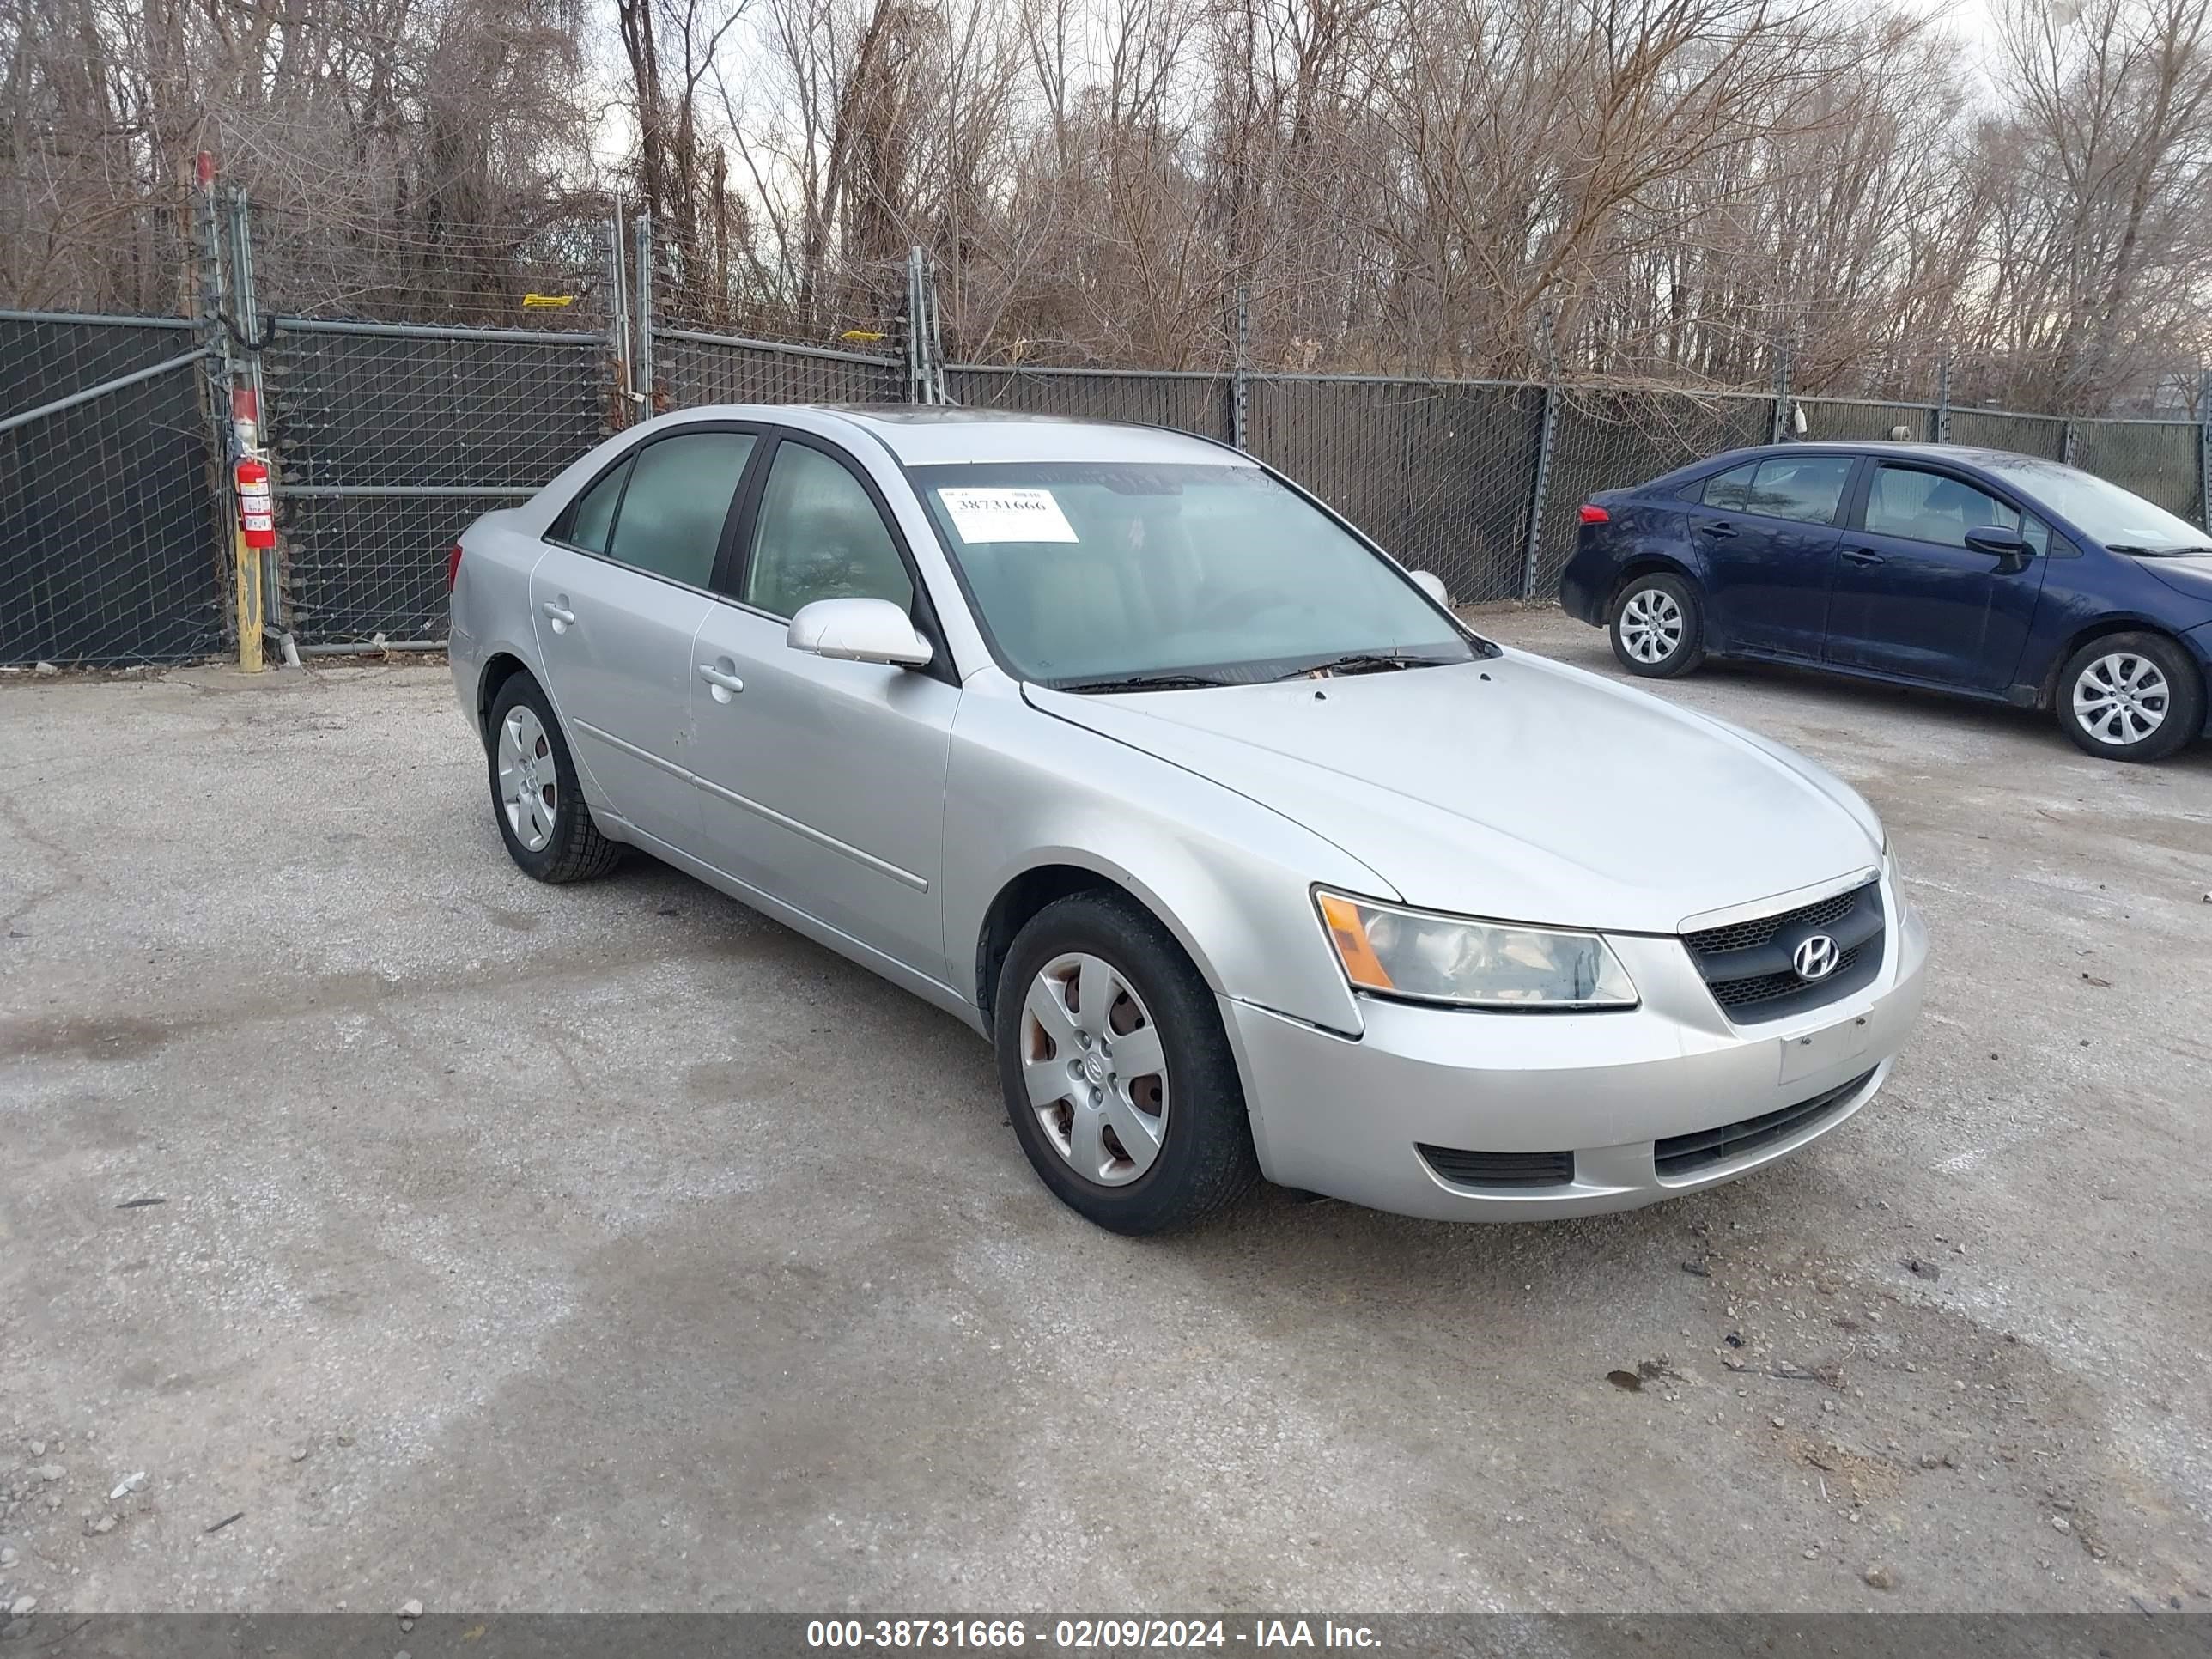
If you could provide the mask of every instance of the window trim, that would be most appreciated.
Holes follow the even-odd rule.
[[[556,534],[592,489],[617,469],[630,467],[647,448],[667,440],[712,433],[733,433],[750,436],[755,441],[746,457],[710,562],[708,580],[711,583],[726,557],[733,528],[746,502],[763,454],[772,449],[774,429],[757,422],[708,420],[683,422],[631,443],[582,484],[553,516],[539,538],[542,543],[678,589],[711,598],[720,597],[708,586],[698,585],[619,559],[611,551],[593,551]],[[608,539],[611,547],[631,480],[625,478],[609,525]]]
[[[957,686],[960,678],[934,601],[907,538],[882,489],[858,459],[835,441],[813,432],[785,427],[768,427],[737,496],[712,575],[709,598],[787,629],[791,618],[779,616],[741,597],[750,568],[759,513],[775,457],[786,443],[814,450],[844,469],[858,483],[875,509],[908,577],[913,594],[908,617],[932,648],[931,662],[915,672]]]
[[[2031,519],[2044,525],[2046,538],[2045,550],[2030,556],[2048,558],[2064,556],[2059,550],[2071,546],[2047,514],[2025,504],[2016,495],[1974,475],[1931,460],[1873,454],[1853,495],[1844,527],[1851,532],[1985,558],[1989,556],[1962,544],[1936,541],[1888,530],[1875,530],[1866,522],[1875,483],[1884,466],[1925,473],[1969,488],[2016,513],[2024,525]]]

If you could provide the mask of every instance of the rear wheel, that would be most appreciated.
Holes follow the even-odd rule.
[[[1672,678],[1690,672],[1703,661],[1702,607],[1694,588],[1681,578],[1664,573],[1650,573],[1631,579],[1615,598],[1609,635],[1616,658],[1631,673],[1647,678]]]
[[[591,818],[568,746],[543,690],[527,672],[517,672],[501,686],[492,706],[487,735],[489,782],[495,816],[503,842],[515,864],[533,878],[556,885],[602,875],[618,862],[622,848],[600,834]]]
[[[2075,653],[2061,672],[2056,699],[2059,722],[2078,748],[2101,757],[2133,762],[2156,761],[2175,753],[2203,729],[2205,687],[2196,667],[2181,647],[2160,635],[2128,632],[2096,640]]]
[[[1194,1225],[1232,1202],[1259,1177],[1240,1081],[1212,992],[1173,937],[1143,908],[1121,895],[1084,892],[1048,904],[1017,934],[1005,962],[994,1005],[994,1039],[1009,1118],[1025,1153],[1046,1185],[1069,1206],[1099,1225],[1123,1234],[1152,1234]]]

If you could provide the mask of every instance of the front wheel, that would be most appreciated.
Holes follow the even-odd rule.
[[[1695,591],[1687,581],[1672,574],[1652,573],[1633,578],[1616,596],[1609,635],[1616,658],[1631,673],[1647,678],[1673,678],[1690,672],[1703,661],[1702,608]]]
[[[2063,728],[2078,748],[2100,757],[2131,762],[2160,761],[2180,749],[2203,728],[2205,692],[2203,679],[2185,650],[2172,641],[2154,634],[2129,632],[2094,641],[2073,655],[2061,672],[2057,691],[2057,712]]]
[[[1119,894],[1078,893],[1048,905],[1017,934],[1004,964],[994,1003],[994,1041],[1007,1111],[1023,1149],[1044,1183],[1067,1205],[1101,1227],[1137,1236],[1189,1227],[1226,1206],[1255,1184],[1259,1176],[1240,1080],[1211,990],[1172,936],[1142,908]]]

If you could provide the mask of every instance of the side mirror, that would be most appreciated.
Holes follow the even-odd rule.
[[[1449,598],[1448,591],[1442,579],[1431,570],[1419,569],[1410,572],[1413,584],[1438,605],[1449,607]]]
[[[827,659],[874,663],[902,667],[927,666],[934,654],[929,643],[921,637],[905,612],[887,600],[872,598],[842,598],[814,601],[800,608],[790,621],[786,643],[793,650]]]
[[[2025,568],[2033,556],[2033,547],[2019,531],[1990,525],[1966,532],[1964,540],[1968,548],[1996,556],[2002,570],[2016,571]]]

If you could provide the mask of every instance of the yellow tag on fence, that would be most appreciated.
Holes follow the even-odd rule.
[[[555,295],[531,292],[525,295],[522,303],[526,308],[560,308],[570,306],[575,296],[572,295]]]

